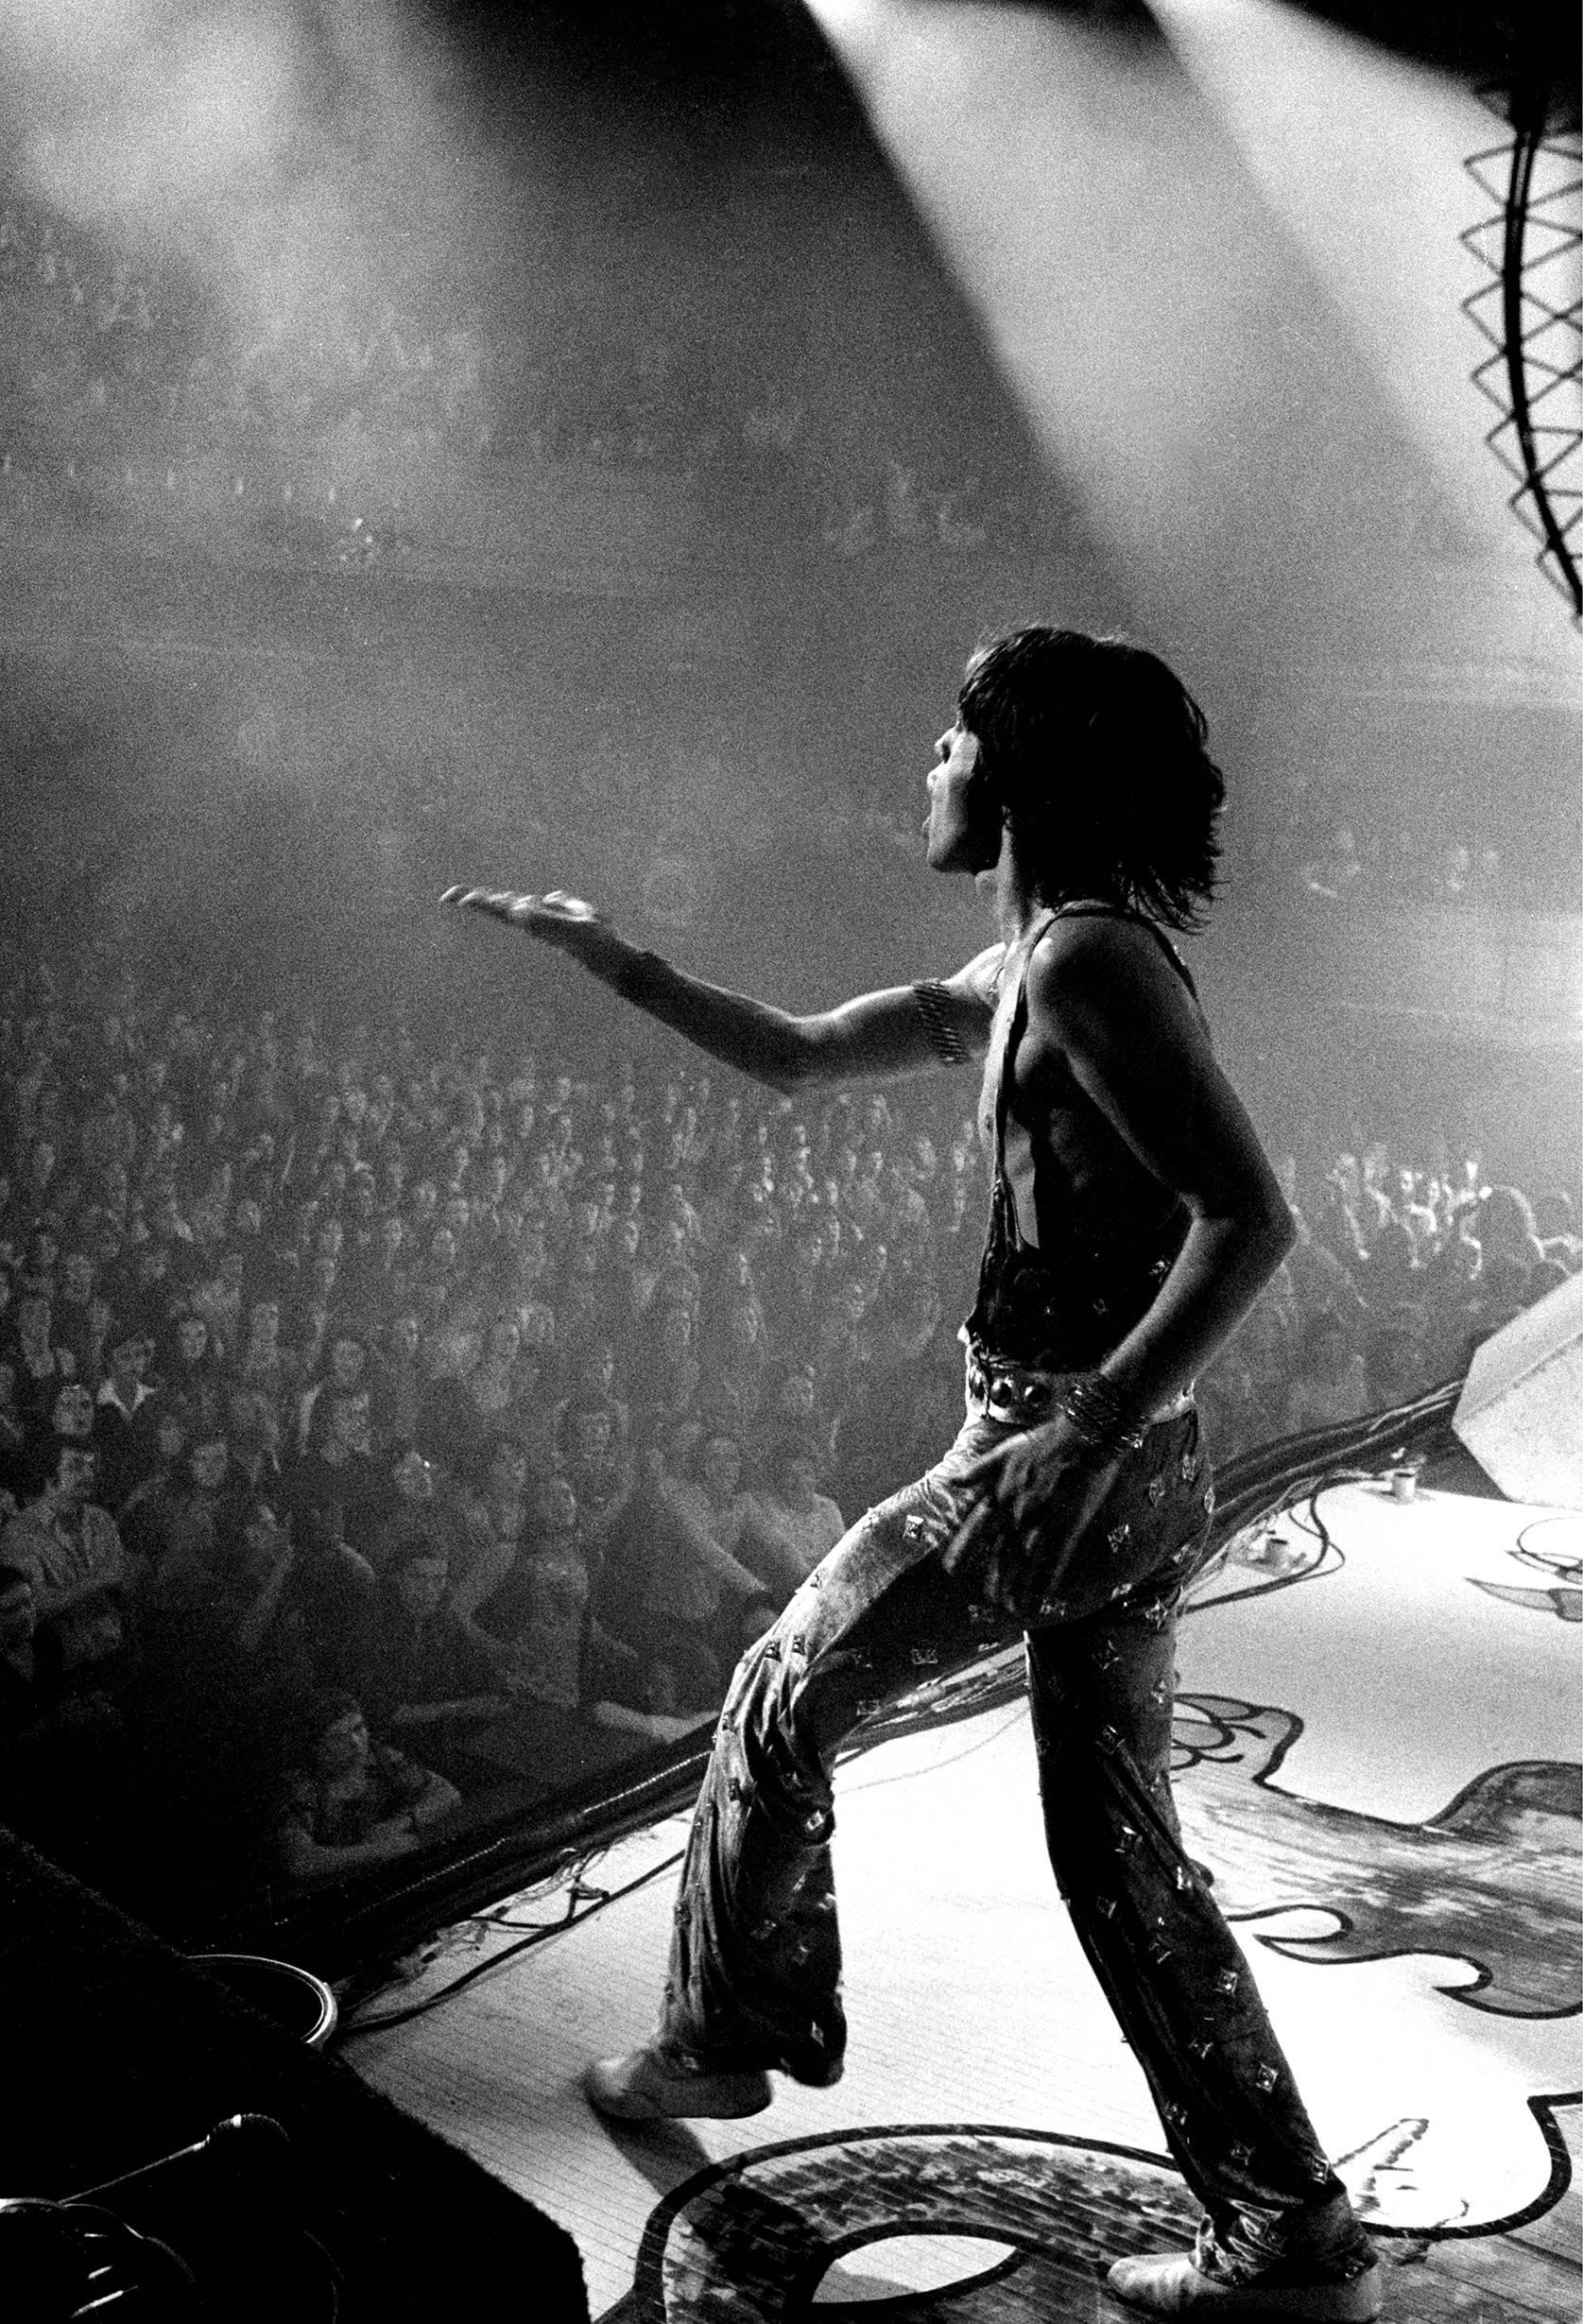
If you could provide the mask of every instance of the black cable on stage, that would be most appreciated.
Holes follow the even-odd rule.
[[[531,1931],[410,2006],[341,2026],[336,2036],[336,2042],[411,2022],[454,1997],[484,1974],[566,1930],[580,1925],[613,1902],[632,1894],[681,1862],[685,1850],[679,1850],[620,1887],[597,1894],[597,1900],[580,1913],[575,1909],[581,1883],[574,1879],[566,1915],[558,1921],[531,1925]],[[478,1920],[482,1927],[508,1925],[484,1917]]]
[[[469,1917],[479,1929],[523,1930],[520,1940],[498,1951],[412,2006],[338,2027],[336,2041],[408,2023],[455,1997],[479,1977],[552,1937],[583,1924],[610,1905],[637,1891],[682,1861],[686,1849],[680,1849],[616,1890],[590,1890],[583,1885],[583,1876],[603,1851],[591,1851],[576,1868],[568,1896],[567,1910],[559,1919],[526,1923],[486,1913]],[[1018,1714],[1012,1718],[942,1765],[952,1765],[999,1737]],[[915,1779],[922,1771],[909,1770],[905,1775],[877,1779],[854,1788],[866,1791],[886,1783]],[[838,1765],[862,1754],[856,1749],[841,1755]],[[576,1910],[579,1895],[590,1900],[582,1912]],[[538,1894],[551,1893],[551,1884],[538,1884]]]
[[[1353,1481],[1346,1472],[1339,1472],[1334,1479],[1323,1480],[1307,1495],[1300,1513],[1298,1504],[1294,1503],[1289,1512],[1294,1524],[1318,1541],[1321,1562],[1334,1552],[1338,1567],[1345,1564],[1344,1554],[1337,1549],[1324,1521],[1319,1515],[1317,1504],[1322,1493],[1332,1489],[1334,1483]],[[1316,1567],[1313,1573],[1317,1574],[1321,1568]]]

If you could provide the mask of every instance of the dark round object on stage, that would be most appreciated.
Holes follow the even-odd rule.
[[[329,2041],[338,2019],[337,2002],[330,1987],[315,1975],[294,1964],[261,1954],[215,1953],[191,1955],[192,1964],[222,1982],[237,1998],[309,2046],[320,2050]]]

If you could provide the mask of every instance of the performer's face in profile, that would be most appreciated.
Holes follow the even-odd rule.
[[[926,781],[930,810],[925,827],[925,861],[935,871],[975,873],[991,869],[1000,857],[1001,820],[983,781],[974,777],[979,749],[978,738],[956,722],[936,742],[937,761]]]

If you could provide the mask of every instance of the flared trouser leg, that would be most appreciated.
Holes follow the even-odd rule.
[[[1207,2214],[1199,2247],[1224,2277],[1252,2276],[1291,2261],[1309,2273],[1347,2275],[1368,2262],[1368,2247],[1305,2110],[1245,1958],[1211,1893],[1208,1872],[1184,1853],[1169,1782],[1177,1584],[1169,1575],[1085,1621],[1038,1631],[1028,1639],[1029,1689],[1048,1851],[1076,1935],[1149,2085],[1170,2150]]]
[[[817,2086],[836,2080],[847,2039],[840,1989],[841,1958],[829,1845],[834,1824],[831,1774],[840,1745],[868,1713],[1000,1641],[1000,1624],[983,1611],[976,1628],[936,1555],[951,1529],[947,1495],[927,1476],[867,1513],[800,1589],[770,1631],[743,1658],[728,1694],[694,1819],[677,1907],[660,2039],[720,2070],[770,2066]]]
[[[1251,2269],[1306,2251],[1344,2272],[1363,2245],[1341,2190],[1322,2155],[1244,1959],[1199,1870],[1183,1854],[1168,1782],[1176,1609],[1205,1541],[1211,1492],[1193,1415],[1151,1430],[1144,1454],[1128,1464],[1062,1574],[1060,1616],[1028,1637],[1029,1690],[1050,1857],[1080,1940],[1148,2080],[1166,2137],[1228,2264]],[[859,1520],[739,1665],[722,1712],[683,1867],[658,2040],[716,2071],[774,2068],[817,2087],[838,2078],[846,2040],[839,1937],[831,1865],[832,1772],[840,1745],[869,1712],[1011,1641],[1016,1629],[938,1559],[967,1504],[960,1471],[1007,1432],[972,1420],[940,1465]]]

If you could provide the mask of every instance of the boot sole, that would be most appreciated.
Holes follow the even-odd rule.
[[[1144,2290],[1128,2294],[1108,2278],[1110,2294],[1138,2315],[1241,2318],[1245,2324],[1374,2324],[1382,2310],[1382,2276],[1377,2262],[1368,2271],[1348,2282],[1308,2286],[1274,2285],[1262,2289],[1258,2284],[1222,2285],[1201,2276],[1183,2300],[1153,2301]],[[1161,2285],[1169,2296],[1168,2281]]]
[[[639,2123],[691,2119],[743,2119],[763,2111],[770,2105],[774,2094],[766,2077],[670,2074],[658,2065],[637,2071],[629,2089],[611,2089],[601,2086],[599,2066],[591,2067],[583,2080],[583,2092],[595,2110],[613,2120]]]

